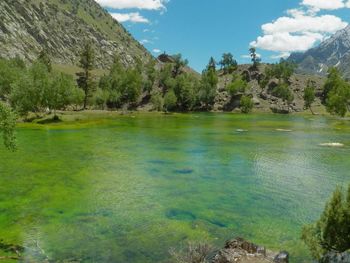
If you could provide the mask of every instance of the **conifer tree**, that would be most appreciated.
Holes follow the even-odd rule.
[[[82,71],[76,74],[78,78],[77,81],[79,87],[84,91],[85,95],[84,100],[83,109],[86,109],[89,97],[90,98],[95,88],[95,86],[94,78],[92,72],[92,71],[94,67],[95,59],[95,53],[91,43],[87,42],[84,46],[81,52],[80,57],[80,66],[82,69]]]

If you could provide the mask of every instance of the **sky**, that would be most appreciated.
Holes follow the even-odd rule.
[[[249,63],[248,49],[253,45],[264,62],[276,62],[282,57],[288,57],[291,52],[303,52],[315,46],[336,32],[346,27],[350,21],[350,0],[96,0],[100,5],[110,12],[113,17],[125,26],[125,28],[155,56],[165,52],[170,55],[180,53],[189,60],[189,65],[201,73],[212,55],[218,62],[224,52],[231,52],[239,63]]]

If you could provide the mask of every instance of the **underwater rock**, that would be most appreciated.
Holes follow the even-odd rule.
[[[190,221],[192,221],[196,219],[196,216],[192,213],[189,211],[182,210],[178,209],[171,209],[166,212],[166,217],[173,220]]]
[[[350,252],[339,253],[333,252],[328,252],[320,261],[320,263],[349,263],[350,261]]]
[[[340,143],[336,143],[332,142],[334,143],[323,143],[319,144],[319,146],[328,147],[344,147],[344,144]]]
[[[277,263],[288,263],[289,261],[289,253],[285,251],[284,251],[282,252],[281,252],[277,255],[276,256],[274,259],[274,262]]]

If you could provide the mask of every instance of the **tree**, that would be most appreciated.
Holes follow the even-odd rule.
[[[177,99],[177,103],[180,109],[184,111],[186,111],[191,110],[196,103],[196,95],[198,91],[199,84],[197,80],[198,79],[193,78],[193,76],[189,74],[182,74],[176,78],[175,81],[174,91]]]
[[[319,220],[313,224],[304,227],[302,233],[302,239],[308,246],[314,258],[319,259],[328,252],[333,251],[341,253],[349,249],[350,249],[350,229],[349,225],[350,221],[349,217],[350,213],[350,184],[346,198],[344,198],[342,189],[338,187],[333,194],[332,198],[327,204]]]
[[[41,111],[43,107],[46,107],[48,98],[47,95],[47,91],[50,87],[50,76],[47,67],[43,64],[39,62],[35,62],[29,69],[23,73],[19,79],[12,85],[12,91],[10,95],[10,101],[13,108],[22,116],[27,116],[28,113],[31,112],[37,113]]]
[[[181,71],[182,73],[182,68],[188,65],[188,60],[186,59],[182,59],[182,55],[181,54],[177,54],[173,56],[172,56],[174,60],[173,75],[174,79],[175,78],[180,75]]]
[[[221,66],[222,71],[223,69],[224,74],[231,74],[237,67],[237,61],[234,59],[232,54],[230,53],[224,53],[220,62],[219,63]]]
[[[208,64],[206,68],[206,72],[207,71],[211,70],[216,71],[216,67],[217,63],[213,57],[211,57]]]
[[[257,70],[259,65],[260,65],[261,59],[256,52],[256,48],[252,47],[249,50],[251,58],[252,64],[253,62],[252,69]]]
[[[204,104],[205,108],[209,110],[210,106],[214,104],[214,102],[216,94],[218,81],[218,77],[214,68],[212,66],[210,61],[207,67],[207,68],[208,69],[203,71],[202,75],[200,88],[198,96],[199,96],[199,101]]]
[[[241,112],[246,114],[251,112],[253,108],[253,102],[251,98],[247,96],[243,95],[240,100],[240,104]]]
[[[16,146],[15,137],[14,131],[15,131],[16,120],[16,116],[12,110],[9,106],[0,101],[0,132],[2,133],[3,137],[3,142],[6,148],[11,150],[15,150]]]
[[[309,80],[308,81],[307,87],[304,90],[304,97],[303,95],[305,107],[306,109],[310,109],[311,112],[314,116],[314,113],[312,109],[312,104],[314,103],[315,99],[315,87],[313,83]]]
[[[288,85],[288,84],[281,82],[283,83],[279,83],[271,92],[273,96],[280,98],[290,103],[294,100],[294,96]]]
[[[21,76],[25,70],[25,69],[20,66],[15,60],[10,60],[0,59],[0,99],[6,99],[7,96],[11,93],[12,87],[11,87],[14,82],[21,77]]]
[[[42,106],[46,107],[49,109],[54,111],[54,118],[57,118],[56,113],[57,110],[62,109],[74,102],[72,100],[74,93],[74,90],[76,87],[72,76],[62,73],[51,74],[51,82],[44,91],[44,102]]]
[[[95,89],[95,85],[94,78],[92,73],[93,67],[94,69],[95,57],[95,53],[91,43],[87,42],[84,46],[81,52],[80,57],[80,67],[81,67],[83,71],[76,74],[78,78],[77,81],[79,87],[84,91],[85,95],[84,100],[83,109],[86,109],[88,101],[88,100],[92,95],[93,90]]]
[[[37,61],[43,64],[47,67],[48,72],[51,72],[52,70],[52,64],[50,56],[49,56],[47,51],[46,49],[42,49],[40,53],[39,54]]]
[[[177,104],[177,98],[173,90],[169,90],[165,95],[164,100],[164,109],[167,111],[171,111],[175,109]]]
[[[329,68],[327,80],[324,86],[323,98],[326,104],[327,111],[333,114],[338,115],[344,117],[349,109],[350,101],[350,86],[341,76],[339,72],[336,68]]]
[[[156,62],[153,60],[151,60],[146,64],[145,69],[146,78],[144,81],[144,90],[148,92],[152,92],[151,91],[155,82],[157,75],[156,68]]]

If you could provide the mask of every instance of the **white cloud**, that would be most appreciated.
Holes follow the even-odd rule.
[[[153,51],[152,49],[153,53],[158,53],[156,54],[161,53],[161,50],[159,49],[153,49]]]
[[[146,18],[141,15],[137,12],[133,13],[110,13],[113,18],[117,20],[117,21],[122,23],[125,22],[142,23],[150,23],[150,21]]]
[[[98,3],[104,7],[107,7],[117,9],[136,9],[155,10],[160,10],[165,9],[165,4],[169,1],[167,0],[96,0]]]
[[[348,24],[338,17],[333,15],[318,15],[316,9],[329,9],[333,6],[334,9],[340,2],[344,5],[343,0],[303,0],[302,5],[307,5],[308,7],[287,10],[287,16],[283,16],[272,22],[262,25],[263,35],[258,37],[255,41],[251,42],[250,45],[265,50],[279,52],[274,58],[286,57],[288,53],[300,51],[299,52],[305,51],[311,48],[320,41],[322,41],[339,30],[345,28]]]
[[[270,56],[271,59],[276,59],[287,58],[291,55],[290,54],[289,52],[285,52],[275,55]]]
[[[302,5],[320,10],[324,9],[325,10],[333,10],[340,9],[346,7],[346,5],[349,4],[349,2],[346,4],[344,1],[345,0],[303,0]]]
[[[152,44],[153,42],[147,39],[143,39],[139,42],[142,44]]]

